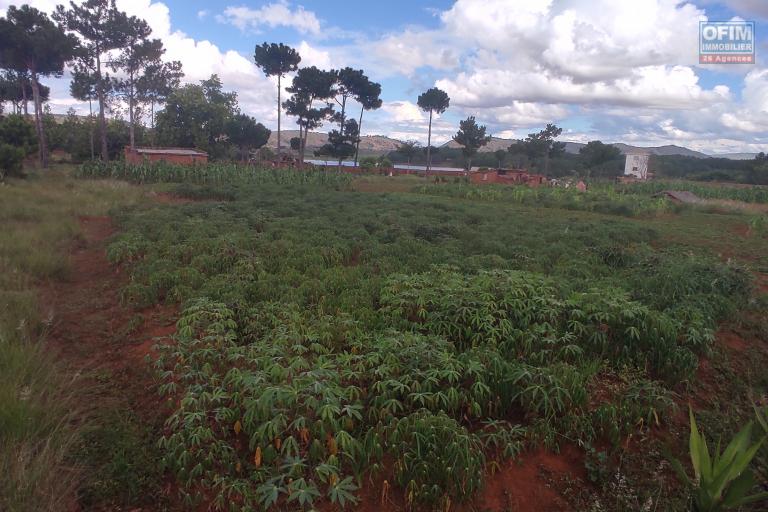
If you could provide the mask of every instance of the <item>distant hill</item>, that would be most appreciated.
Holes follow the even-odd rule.
[[[718,154],[710,155],[714,158],[724,158],[734,160],[751,160],[755,158],[757,154],[755,153],[727,153],[723,154]]]
[[[400,141],[385,136],[377,135],[365,135],[361,137],[360,148],[360,152],[364,154],[385,154],[398,148]],[[315,132],[309,132],[306,145],[306,150],[314,150],[327,143],[327,133]],[[284,148],[290,148],[290,139],[299,136],[299,130],[283,130],[281,133],[282,144]],[[277,148],[277,131],[272,131],[270,138],[267,144],[268,148]]]
[[[492,137],[488,144],[479,149],[480,152],[493,152],[500,149],[503,150],[507,150],[511,144],[515,142],[515,140],[496,137]],[[445,143],[440,147],[456,149],[463,147],[454,141],[452,140]]]
[[[682,147],[673,145],[668,145],[657,147],[643,147],[633,146],[622,143],[613,143],[612,145],[618,148],[624,154],[635,151],[647,151],[653,154],[660,155],[677,155],[690,156],[698,158],[707,158],[709,155]],[[516,141],[513,139],[508,139],[493,137],[490,142],[479,150],[481,152],[492,152],[501,149],[506,149]],[[565,152],[575,154],[586,144],[575,142],[565,141]],[[451,148],[460,148],[461,146],[453,141],[449,141],[441,146]]]
[[[670,155],[678,155],[699,158],[717,157],[737,160],[754,159],[755,153],[732,153],[716,155],[710,155],[677,145],[667,145],[652,147],[635,146],[622,143],[611,143],[624,154],[628,152],[645,151],[655,155],[665,156]],[[383,155],[397,149],[402,141],[381,135],[365,135],[361,138],[360,153],[366,155]],[[478,151],[483,152],[493,152],[500,149],[505,150],[516,140],[497,137],[492,137],[491,141]],[[307,150],[311,151],[318,148],[327,142],[327,134],[320,132],[310,132],[307,142]],[[565,141],[565,152],[576,155],[585,144],[577,142]],[[290,148],[290,138],[299,136],[298,130],[282,130],[283,147]],[[274,149],[277,144],[277,132],[273,130],[267,146]],[[454,148],[462,147],[452,140],[439,147]]]
[[[646,151],[652,154],[661,156],[676,155],[693,157],[698,158],[708,158],[709,155],[683,147],[674,145],[667,145],[655,147],[643,147],[633,146],[621,143],[614,143],[612,145],[620,149],[624,154],[635,151]]]

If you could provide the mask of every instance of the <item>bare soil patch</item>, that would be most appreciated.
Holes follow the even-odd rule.
[[[82,235],[70,252],[70,271],[66,281],[52,282],[43,286],[40,293],[41,310],[51,323],[47,341],[76,378],[86,408],[98,415],[100,410],[130,410],[148,424],[157,424],[164,413],[163,405],[154,389],[152,374],[145,358],[152,353],[151,347],[173,333],[178,312],[176,307],[159,306],[136,312],[120,303],[120,292],[128,277],[107,262],[105,251],[108,241],[116,231],[109,217],[83,217],[79,219]],[[108,510],[102,507],[80,506],[73,500],[70,511],[89,510]],[[133,507],[135,511],[155,509]]]

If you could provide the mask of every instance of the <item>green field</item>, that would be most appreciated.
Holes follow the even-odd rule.
[[[578,192],[423,183],[417,178],[352,177],[331,172],[252,171],[219,165],[199,170],[114,166],[88,165],[64,186],[96,190],[119,179],[142,184],[125,188],[143,198],[118,202],[110,212],[118,231],[107,247],[106,258],[129,276],[119,291],[122,307],[140,312],[157,305],[180,306],[175,336],[163,339],[146,364],[154,367],[154,387],[162,398],[164,424],[151,433],[155,466],[176,481],[174,494],[161,499],[167,509],[296,510],[372,507],[389,494],[385,510],[478,509],[490,482],[515,460],[542,447],[554,454],[569,447],[581,454],[583,476],[570,474],[564,498],[573,510],[647,510],[684,510],[688,496],[670,471],[658,473],[669,455],[687,457],[687,406],[692,403],[706,433],[731,435],[752,416],[752,405],[765,395],[768,328],[761,273],[768,271],[768,238],[740,212],[713,212],[619,191]],[[722,326],[737,330],[749,346],[736,354],[717,340]],[[142,501],[134,495],[99,495],[98,500],[125,506]],[[147,198],[149,192],[187,199],[162,204]],[[764,448],[755,469],[764,478],[768,469]],[[702,361],[717,369],[713,377],[702,374]],[[4,222],[40,222],[9,214]]]

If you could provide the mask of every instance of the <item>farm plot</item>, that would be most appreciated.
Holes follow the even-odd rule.
[[[628,434],[665,424],[676,410],[676,399],[711,349],[718,321],[730,317],[749,300],[750,276],[742,267],[702,254],[654,248],[658,233],[622,217],[504,203],[460,201],[433,195],[355,193],[339,177],[304,176],[294,180],[270,171],[256,177],[225,179],[220,183],[168,185],[169,191],[214,201],[123,210],[116,218],[122,233],[109,248],[109,259],[128,268],[132,279],[122,293],[124,303],[139,308],[162,302],[183,305],[174,342],[160,347],[156,364],[161,391],[172,410],[160,442],[168,466],[180,480],[186,507],[205,502],[221,510],[258,510],[264,508],[354,507],[363,492],[379,496],[383,505],[396,494],[407,509],[449,508],[475,496],[494,467],[533,447],[556,450],[565,443],[619,445]],[[678,506],[684,498],[670,494],[662,506]],[[601,392],[606,375],[612,376],[612,393]]]

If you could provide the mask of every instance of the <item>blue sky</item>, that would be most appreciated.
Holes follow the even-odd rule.
[[[166,46],[168,59],[181,60],[190,83],[217,72],[226,88],[238,92],[242,109],[270,127],[276,127],[276,84],[262,75],[252,63],[253,45],[264,41],[283,42],[299,49],[303,64],[325,68],[351,66],[362,69],[383,87],[384,107],[366,116],[363,133],[426,141],[426,117],[415,105],[418,94],[435,85],[449,92],[452,107],[434,123],[436,142],[448,141],[461,119],[472,114],[496,136],[520,138],[552,121],[564,128],[563,140],[585,141],[595,139],[639,145],[677,144],[711,153],[760,151],[768,149],[768,29],[768,0],[625,0],[493,0],[352,2],[337,0],[202,1],[198,0],[118,0],[118,7],[146,19]],[[756,65],[698,65],[698,21],[733,19],[756,21]],[[70,108],[87,112],[87,107],[67,97],[67,76],[53,84],[52,110],[62,112]],[[50,11],[57,1],[33,0],[32,5]],[[0,11],[13,2],[0,0]],[[293,129],[290,118],[283,125]]]

